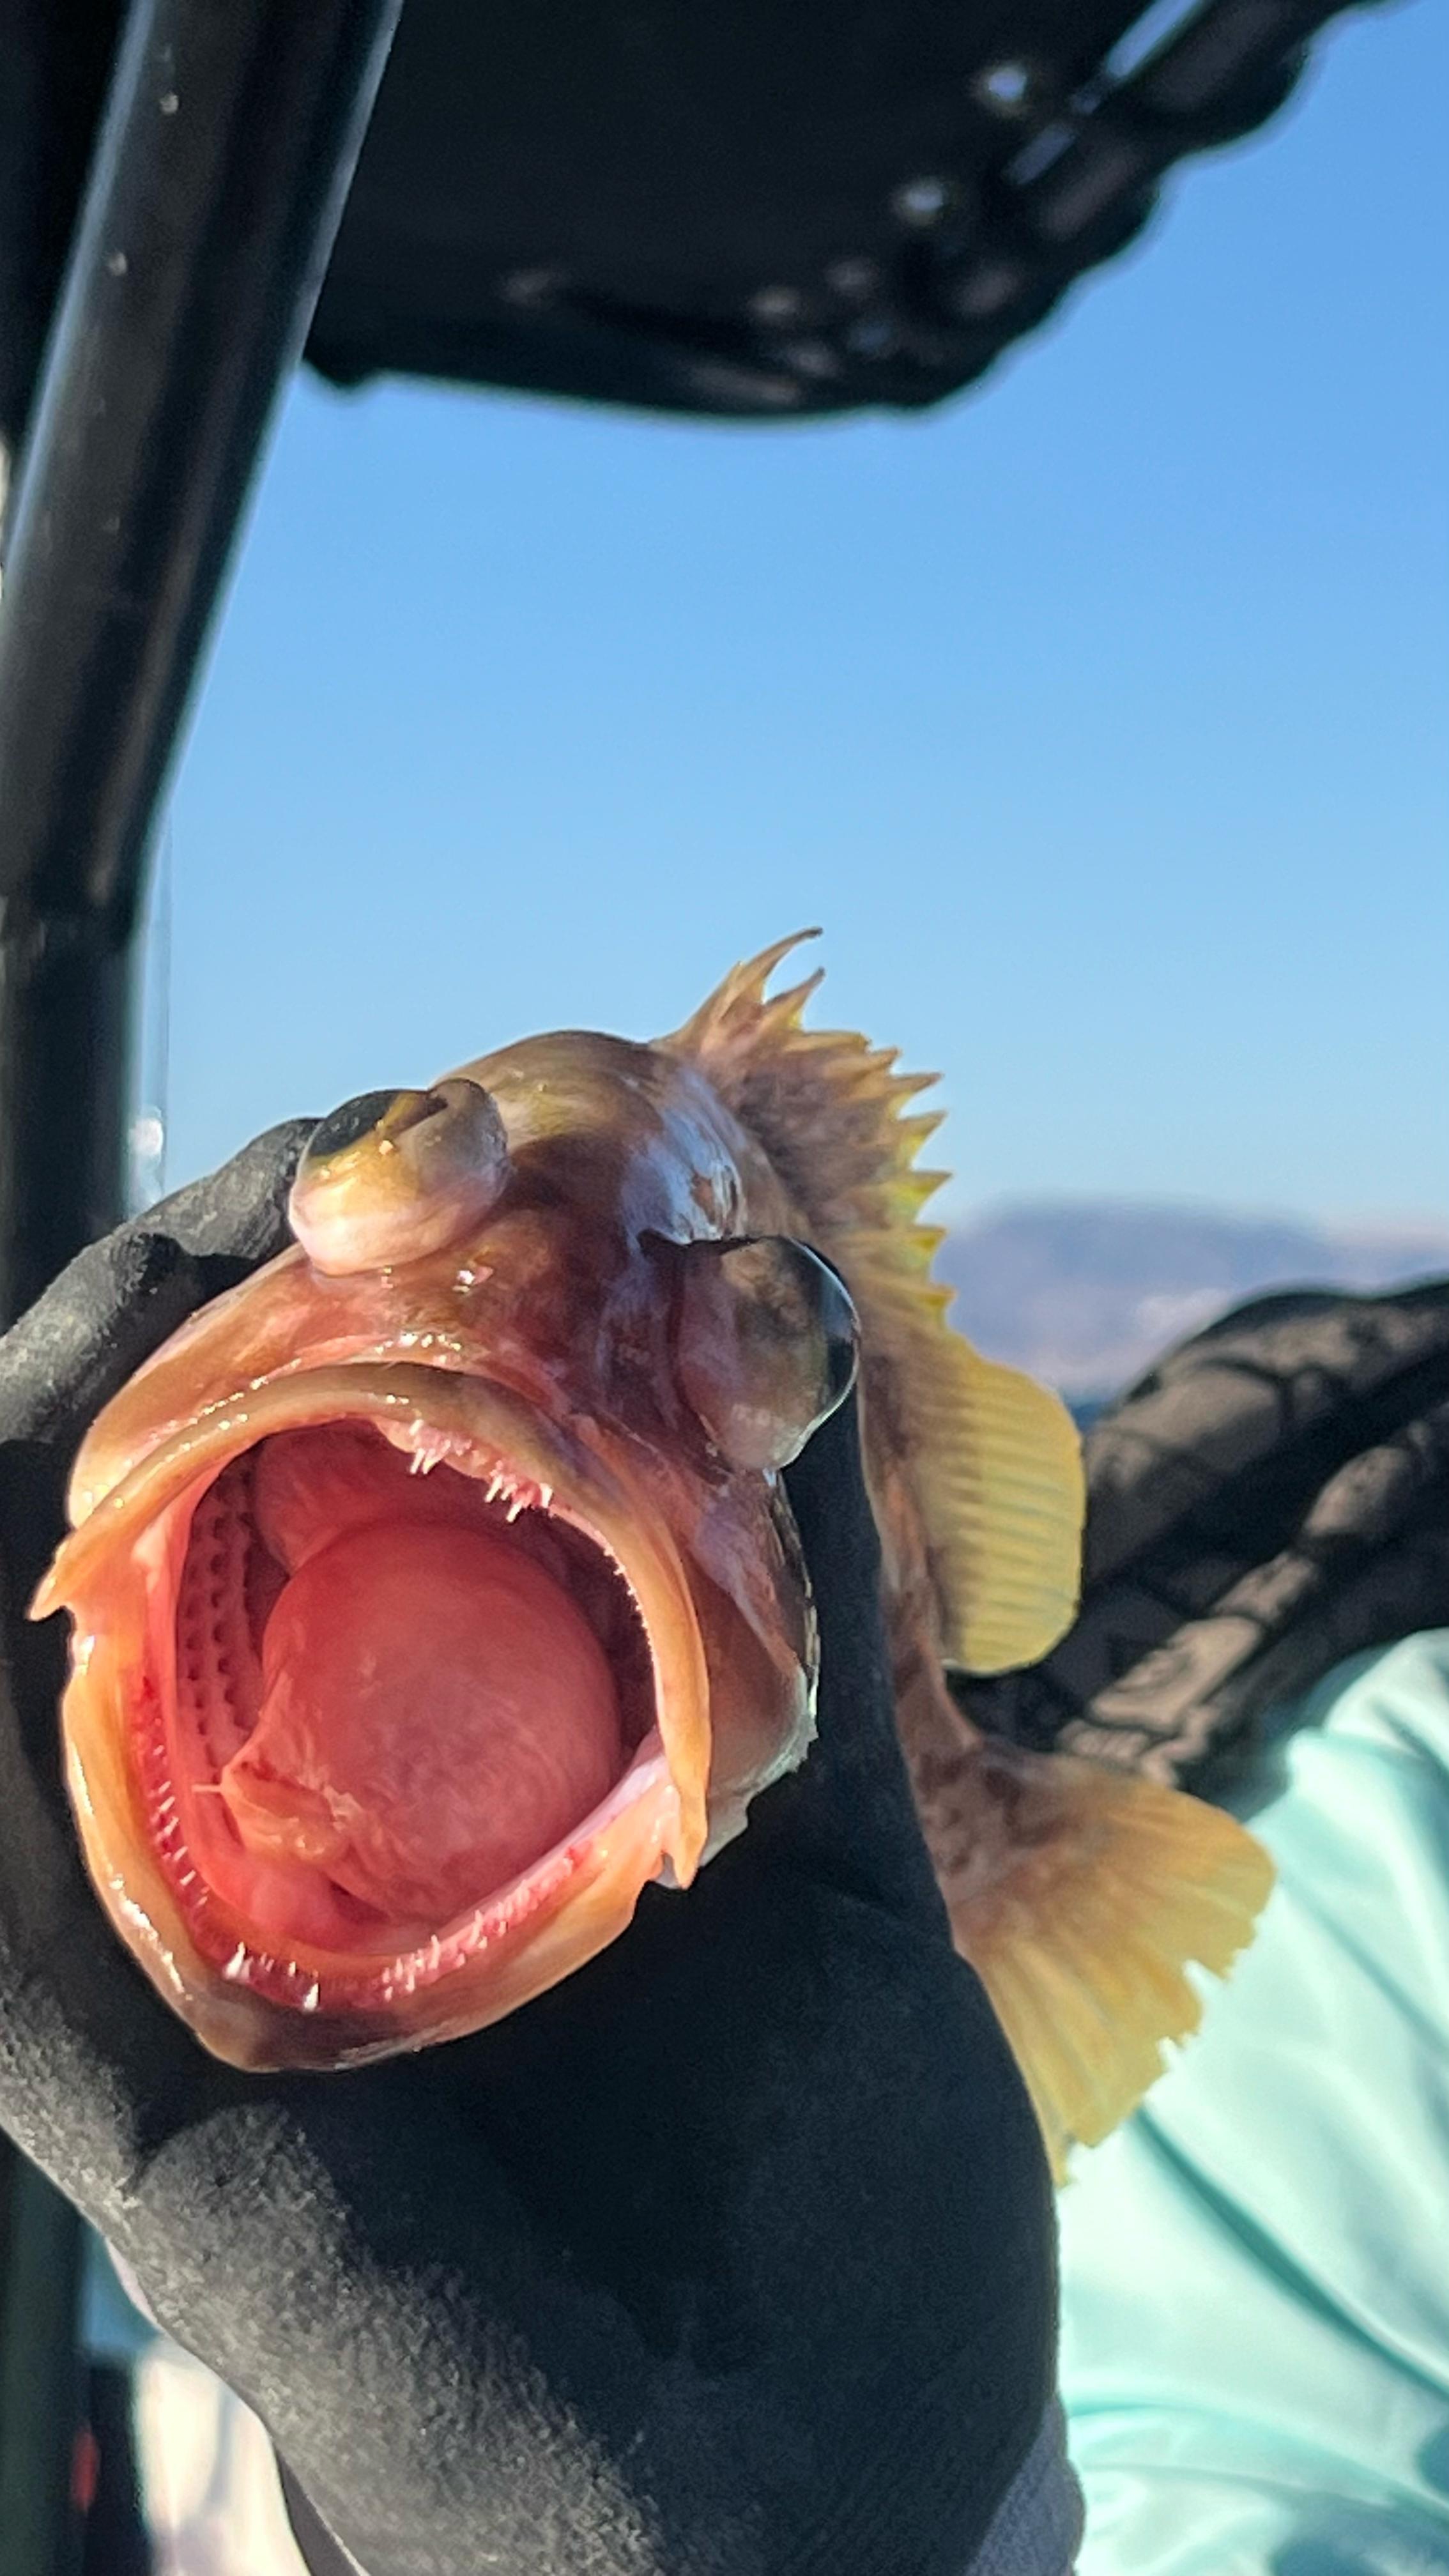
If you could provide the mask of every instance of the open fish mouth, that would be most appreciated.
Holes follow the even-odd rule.
[[[669,1532],[610,1463],[504,1387],[434,1366],[357,1363],[291,1372],[210,1408],[139,1459],[72,1534],[35,1602],[38,1616],[66,1602],[76,1617],[66,1712],[70,1794],[92,1871],[121,1937],[215,2053],[240,2064],[337,2066],[477,2029],[568,1973],[624,1929],[643,1885],[666,1870],[686,1884],[703,1850],[710,1737],[705,1659],[687,1580]]]

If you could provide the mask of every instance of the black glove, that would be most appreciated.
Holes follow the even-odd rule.
[[[0,1346],[0,2120],[131,2264],[161,2323],[255,2406],[314,2506],[372,2576],[778,2576],[962,2576],[1051,2412],[1055,2337],[1054,2223],[1042,2152],[1023,2088],[973,1974],[953,1955],[896,1747],[877,1598],[877,1553],[849,1409],[821,1434],[789,1477],[824,1631],[821,1739],[804,1770],[757,1801],[748,1830],[683,1897],[649,1889],[628,1935],[561,1988],[475,2039],[345,2076],[247,2077],[212,2062],[164,2008],[114,1938],[84,1880],[59,1778],[56,1716],[66,1623],[27,1626],[23,1609],[60,1532],[63,1476],[96,1408],[186,1314],[281,1244],[285,1192],[307,1128],[293,1124],[82,1256]],[[1061,2576],[1072,2536],[1008,2562],[1016,2576]]]
[[[1376,1297],[1300,1289],[1255,1300],[1224,1316],[1166,1356],[1096,1424],[1087,1438],[1088,1506],[1082,1607],[1073,1629],[1048,1658],[1027,1672],[961,1685],[960,1696],[974,1720],[1034,1750],[1062,1749],[1146,1771],[1209,1797],[1237,1798],[1259,1771],[1260,1718],[1303,1693],[1349,1655],[1449,1621],[1449,1280]]]

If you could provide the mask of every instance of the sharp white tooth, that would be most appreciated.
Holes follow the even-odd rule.
[[[224,1967],[222,1972],[225,1978],[234,1982],[246,1979],[248,1964],[248,1954],[244,1943],[239,1942]]]
[[[301,1998],[301,2009],[306,2013],[316,2012],[320,2002],[320,1983],[314,1980]]]
[[[485,1501],[491,1505],[496,1499],[504,1480],[500,1472],[495,1471],[490,1479],[486,1492]]]
[[[523,1497],[515,1493],[509,1504],[506,1517],[510,1526],[526,1507]]]
[[[547,1483],[540,1485],[539,1492],[540,1507],[546,1511],[550,1509],[552,1505],[554,1489]]]

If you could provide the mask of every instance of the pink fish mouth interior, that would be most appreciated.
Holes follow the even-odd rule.
[[[497,1473],[488,1484],[440,1463],[426,1473],[366,1423],[338,1421],[275,1433],[226,1465],[194,1509],[174,1596],[174,1682],[144,1714],[139,1749],[147,1825],[160,1866],[203,1948],[216,1958],[237,1948],[226,1972],[313,2010],[317,1992],[293,1963],[320,1952],[335,1969],[467,1951],[462,1924],[507,1890],[519,1897],[617,1794],[656,1725],[654,1666],[642,1619],[621,1570],[603,1546],[552,1507],[548,1492]]]

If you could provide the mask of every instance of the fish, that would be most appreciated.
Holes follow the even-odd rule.
[[[783,1471],[855,1390],[904,1760],[957,1948],[980,1975],[1030,2091],[1054,2170],[1125,2117],[1202,2011],[1193,1965],[1223,1975],[1250,1937],[1273,1877],[1262,1848],[1225,1813],[1139,1776],[990,1738],[965,1716],[951,1678],[1032,1664],[1068,1630],[1079,1590],[1085,1483],[1075,1425],[1055,1394],[979,1352],[951,1325],[924,1206],[945,1178],[918,1161],[939,1120],[895,1052],[805,1020],[821,974],[772,990],[795,937],[736,967],[679,1030],[651,1044],[571,1030],[511,1044],[428,1087],[360,1095],[313,1131],[291,1187],[289,1247],[191,1318],[99,1412],[75,1458],[64,1538],[32,1608],[73,1623],[62,1722],[68,1791],[90,1877],[120,1939],[205,2048],[236,2067],[331,2070],[470,2033],[529,2002],[624,1934],[646,1885],[682,1890],[745,1827],[753,1801],[807,1758],[816,1727],[818,1635]]]

